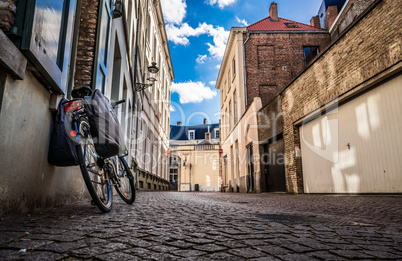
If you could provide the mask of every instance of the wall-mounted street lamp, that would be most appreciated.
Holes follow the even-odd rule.
[[[116,0],[114,6],[113,14],[113,18],[120,18],[122,16],[123,12],[123,4],[121,0]]]
[[[156,75],[159,71],[159,69],[156,62],[151,62],[153,63],[149,66],[148,67],[149,76],[146,80],[150,83],[136,83],[135,86],[135,91],[142,91],[146,89],[147,88],[152,86],[156,80]]]

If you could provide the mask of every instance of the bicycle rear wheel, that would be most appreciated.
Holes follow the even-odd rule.
[[[88,122],[85,118],[81,118],[78,123],[79,132],[81,136],[81,145],[77,147],[77,154],[80,160],[80,166],[83,177],[86,185],[95,205],[103,212],[108,213],[112,208],[112,192],[111,187],[109,182],[109,178],[106,172],[104,167],[99,165],[98,163],[102,163],[104,159],[99,159],[96,153],[94,145],[90,131],[90,127]]]
[[[116,178],[118,179],[115,185],[115,188],[120,197],[128,204],[132,204],[135,200],[135,189],[134,178],[128,166],[126,161],[123,157],[119,157],[117,162],[118,166],[118,173],[116,174]]]

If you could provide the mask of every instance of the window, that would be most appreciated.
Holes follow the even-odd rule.
[[[314,58],[315,57],[317,56],[319,52],[318,47],[303,47],[304,52],[305,62],[306,65],[310,63]]]
[[[228,114],[229,118],[229,132],[231,131],[233,127],[233,123],[232,110],[232,102],[230,99],[229,104],[229,116]]]
[[[195,138],[195,131],[194,130],[190,130],[189,132],[188,130],[188,136],[189,140],[194,140]]]
[[[233,96],[234,106],[234,124],[236,124],[238,120],[237,104],[237,94],[235,89]]]
[[[231,87],[231,73],[230,68],[228,74],[227,78],[228,86],[228,91]]]
[[[233,78],[233,80],[236,74],[236,63],[235,58],[234,56],[232,63]]]
[[[76,4],[76,0],[62,0],[58,1],[38,0],[36,1],[18,1],[18,5],[16,17],[16,24],[18,32],[22,35],[22,39],[15,42],[20,49],[25,51],[29,54],[27,56],[33,64],[38,64],[35,67],[48,83],[55,92],[65,94],[67,89],[68,73],[70,62],[70,58],[72,47],[72,40],[74,33],[74,24]]]
[[[220,137],[220,133],[219,129],[214,129],[215,134],[214,135],[215,139],[218,139]]]
[[[95,69],[96,67],[94,78],[97,81],[93,81],[92,89],[100,89],[104,93],[107,81],[106,77],[108,73],[109,47],[109,38],[112,16],[113,11],[112,6],[113,1],[109,0],[100,0],[100,10],[98,18],[98,26],[99,30],[97,30],[97,41],[98,43],[96,49],[97,56],[95,58]]]

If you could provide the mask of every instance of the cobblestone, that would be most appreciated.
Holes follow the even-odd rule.
[[[1,217],[0,225],[0,260],[181,260],[366,260],[402,260],[402,196],[373,196],[307,195],[265,194],[179,193],[171,192],[140,192],[134,205],[127,205],[116,197],[114,209],[109,214],[103,214],[86,202],[79,202],[75,204],[26,215]]]

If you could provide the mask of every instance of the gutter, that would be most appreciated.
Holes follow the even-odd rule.
[[[245,105],[247,108],[248,104],[248,99],[247,92],[248,94],[247,85],[247,76],[246,63],[246,59],[245,50],[246,52],[245,46],[248,41],[249,41],[250,37],[250,32],[247,28],[247,38],[245,42],[243,44],[243,54],[244,72],[244,82],[245,100]]]

